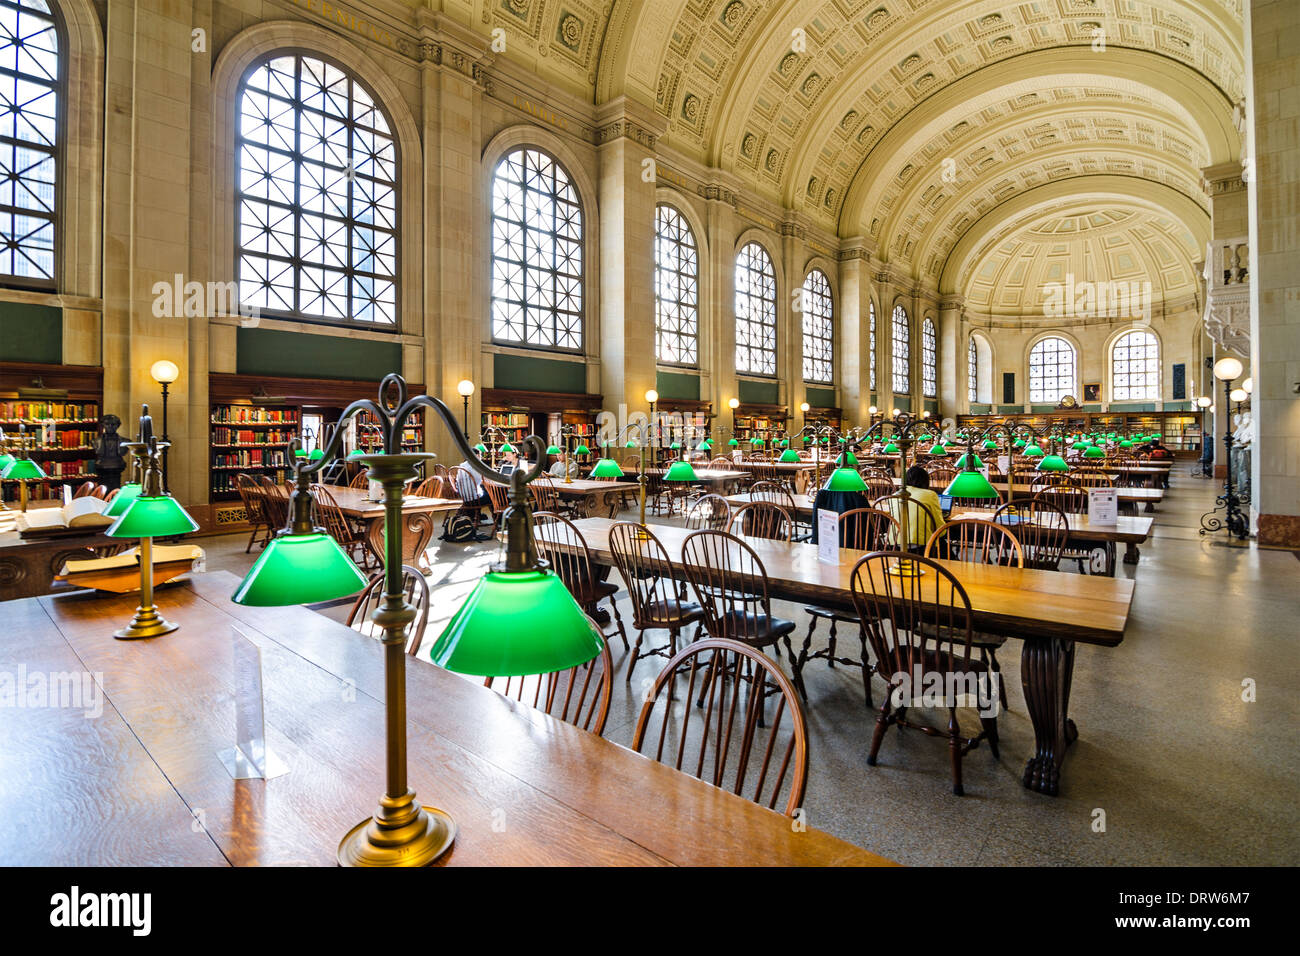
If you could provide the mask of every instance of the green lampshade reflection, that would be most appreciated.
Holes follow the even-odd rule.
[[[1162,439],[1161,433],[1156,433],[1149,437],[1157,441]]]
[[[1036,443],[1024,448],[1023,453],[1025,457],[1036,457],[1040,458],[1044,456],[1044,452],[1040,446]]]
[[[942,456],[948,454],[948,449],[943,443],[936,443],[929,449],[929,454],[933,456]]]
[[[997,442],[993,439],[990,438],[985,440],[982,447],[986,450],[995,450],[997,446]]]
[[[597,461],[590,474],[594,478],[615,478],[622,477],[624,473],[620,467],[613,459],[607,458],[603,458]]]
[[[1013,447],[1020,449],[1025,448],[1027,443],[1023,438],[1017,440],[1013,443]]]
[[[284,606],[313,603],[341,598],[357,592],[366,586],[368,580],[342,550],[334,538],[323,532],[303,535],[281,535],[273,538],[236,589],[232,599],[237,604],[253,606]]]
[[[579,444],[574,450],[574,455],[585,455],[590,453],[589,447],[585,444]]]
[[[1104,449],[1095,445],[1093,445],[1086,448],[1083,453],[1083,458],[1096,459],[1101,459],[1106,457],[1106,453]]]
[[[830,441],[829,437],[825,437],[820,441],[824,445],[829,445]]]
[[[789,439],[784,439],[779,443],[779,447],[784,448],[789,448]]]
[[[0,475],[0,477],[9,480],[21,480],[44,479],[46,475],[37,463],[29,459],[18,458],[11,460]]]
[[[779,458],[780,463],[796,463],[800,460],[797,452],[793,449],[786,449]]]
[[[841,492],[848,491],[865,491],[867,487],[860,474],[855,469],[844,467],[838,467],[831,475],[824,487],[825,490]]]
[[[143,487],[137,483],[129,483],[122,486],[103,513],[105,517],[115,518],[121,516],[127,508],[140,494]]]
[[[688,461],[682,460],[677,460],[669,468],[663,479],[665,481],[688,482],[693,482],[698,479],[692,466]]]
[[[360,458],[367,453],[361,448],[357,448],[348,454],[347,459],[353,459]]]
[[[556,445],[553,444],[548,446],[546,450],[546,454],[551,455],[558,455],[562,454],[562,450]]]
[[[557,576],[544,571],[494,572],[484,575],[430,649],[430,660],[453,672],[484,676],[516,676],[547,673],[572,667],[595,658],[605,643]]]
[[[944,446],[949,447],[953,445],[954,441],[951,439],[946,439],[942,442]]]
[[[735,438],[728,439],[728,446],[735,447],[739,445],[739,441]]]
[[[1069,471],[1069,466],[1061,456],[1056,454],[1045,456],[1039,463],[1036,470],[1042,472],[1065,472]]]
[[[963,453],[957,461],[955,467],[961,469],[966,467],[967,459],[967,454]],[[983,467],[983,463],[977,454],[974,458],[974,467],[978,469]]]
[[[502,454],[509,453],[514,453],[516,450],[510,443],[506,442],[501,446],[500,451]]]
[[[197,531],[199,526],[171,495],[149,496],[136,496],[113,524],[106,529],[105,534],[112,537],[134,538],[153,537],[168,537]]]
[[[858,465],[858,460],[854,454],[847,451],[842,453],[837,457],[836,464],[837,469],[847,466],[854,466]]]
[[[956,498],[972,499],[992,499],[1000,497],[999,493],[992,486],[982,472],[973,470],[964,470],[959,472],[943,493]]]
[[[628,440],[625,444],[625,449],[634,449],[638,447],[635,440]]]
[[[892,441],[884,446],[882,453],[887,454],[895,454],[899,453],[899,447]]]
[[[310,461],[316,461],[324,459],[323,449],[317,448],[311,451],[308,457]]]
[[[918,437],[917,441],[922,444],[928,442],[932,441],[932,436],[928,434],[925,434]],[[843,441],[843,439],[840,440]]]

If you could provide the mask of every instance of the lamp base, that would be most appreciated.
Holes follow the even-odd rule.
[[[452,846],[457,832],[456,822],[446,813],[434,807],[422,806],[412,822],[396,830],[389,830],[379,827],[374,817],[369,818],[350,830],[340,843],[337,854],[337,861],[340,866],[359,867],[402,866],[410,867],[427,866],[434,862]]]
[[[886,569],[886,573],[897,576],[904,577],[918,577],[925,574],[924,569],[915,561],[904,559],[900,559]]]
[[[114,633],[115,639],[130,640],[155,637],[172,632],[179,628],[179,624],[169,622],[159,614],[155,606],[138,607],[134,616],[128,625]]]

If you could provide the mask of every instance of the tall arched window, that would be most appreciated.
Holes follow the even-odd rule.
[[[968,353],[968,401],[973,404],[978,402],[978,351],[974,335],[969,338]]]
[[[301,54],[276,54],[251,69],[241,83],[238,108],[238,190],[236,208],[236,260],[241,304],[274,315],[306,320],[395,327],[397,321],[398,225],[396,144],[387,118],[369,92],[345,70],[323,59]]]
[[[492,335],[497,341],[573,351],[583,350],[583,216],[576,188],[567,172],[549,155],[537,149],[525,147],[510,152],[498,162],[492,179]]]
[[[935,327],[933,321],[927,316],[923,321],[922,330],[922,393],[924,397],[937,397],[937,345]]]
[[[895,305],[892,316],[892,391],[898,394],[910,394],[910,332],[908,315],[902,306]]]
[[[1055,403],[1065,396],[1076,394],[1076,350],[1067,340],[1057,337],[1048,337],[1038,342],[1031,350],[1029,360],[1029,399],[1031,403]]]
[[[801,305],[803,348],[803,381],[825,384],[833,383],[833,300],[828,278],[820,269],[814,269],[807,276],[801,290]]]
[[[870,389],[874,391],[877,387],[877,351],[876,328],[876,316],[873,302],[869,302],[869,373]]]
[[[761,375],[776,375],[776,282],[773,262],[759,243],[749,242],[738,252],[735,269],[736,371]]]
[[[699,261],[697,245],[692,230],[682,215],[671,206],[662,204],[656,207],[655,264],[656,318],[656,354],[659,362],[695,367],[698,363],[699,285]]]
[[[1158,341],[1152,332],[1137,329],[1120,336],[1113,345],[1111,356],[1113,401],[1158,400],[1160,392],[1160,366]]]
[[[61,103],[59,31],[47,0],[0,0],[0,211],[0,283],[52,290],[55,286],[56,170]]]

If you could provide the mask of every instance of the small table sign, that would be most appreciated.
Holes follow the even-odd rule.
[[[732,459],[734,463],[739,463],[743,462],[743,452],[738,449],[732,451]]]
[[[999,455],[996,459],[999,471],[1004,475],[1010,474],[1010,467],[1011,458],[1007,455]],[[987,479],[987,469],[985,469],[985,475]]]
[[[231,626],[234,671],[234,697],[236,713],[236,746],[219,752],[218,756],[233,779],[268,779],[288,772],[288,767],[266,747],[265,738],[261,660],[260,648],[246,637],[237,626]]]
[[[1116,525],[1118,514],[1118,492],[1114,487],[1088,488],[1088,516],[1090,524],[1107,525]]]
[[[838,533],[839,513],[828,510],[818,510],[817,514],[818,528],[818,561],[825,563],[840,564]]]

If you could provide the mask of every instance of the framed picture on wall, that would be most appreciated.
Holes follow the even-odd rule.
[[[1100,402],[1101,383],[1085,383],[1083,389],[1083,398],[1084,402]]]

